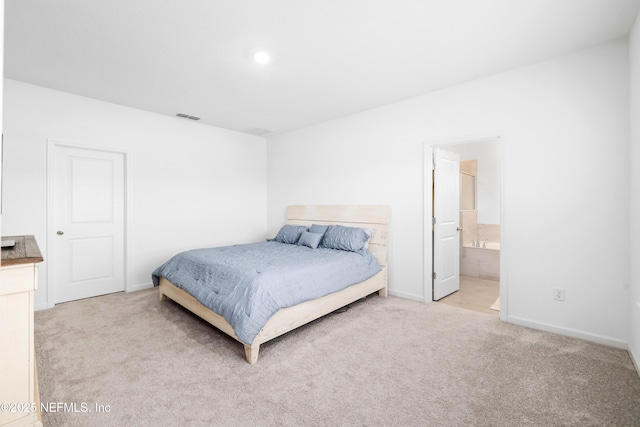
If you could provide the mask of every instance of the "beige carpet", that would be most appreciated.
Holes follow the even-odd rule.
[[[128,294],[121,293],[64,304],[36,313],[36,340],[42,402],[76,403],[79,412],[67,411],[44,413],[45,426],[171,426],[183,425],[224,426],[314,425],[321,426],[625,426],[640,425],[640,381],[627,352],[500,322],[497,317],[436,303],[425,304],[397,298],[373,296],[352,305],[349,310],[335,313],[264,345],[257,365],[246,364],[242,346],[171,302],[159,303],[155,289]],[[95,405],[109,405],[109,412],[95,412]]]

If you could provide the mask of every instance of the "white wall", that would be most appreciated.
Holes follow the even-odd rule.
[[[630,310],[630,317],[631,329],[629,337],[629,350],[640,372],[640,244],[640,12],[632,31],[629,42],[630,70],[630,97],[631,103],[630,114],[631,132],[630,167],[631,177],[630,200],[630,283],[631,287]]]
[[[4,4],[5,6],[4,0],[0,0],[0,79],[3,79],[3,75],[4,67],[3,69],[4,57]],[[3,99],[3,89],[0,85],[0,131],[3,127],[2,117],[3,109],[2,101]],[[2,192],[3,170],[2,162],[0,162],[0,200],[2,200]],[[2,213],[0,210],[0,235],[5,235],[2,232]]]
[[[476,203],[477,219],[479,224],[500,224],[500,219],[501,171],[501,153],[500,140],[493,139],[475,142],[449,146],[444,147],[445,149],[459,154],[460,161],[469,160],[477,160],[476,191],[477,199]]]
[[[221,129],[177,118],[146,112],[10,80],[4,80],[4,190],[3,235],[34,234],[46,260],[40,269],[36,308],[44,308],[54,303],[47,300],[47,237],[56,230],[47,230],[47,139],[52,139],[94,147],[118,149],[127,152],[129,164],[127,283],[129,290],[150,285],[152,270],[178,251],[190,248],[256,241],[265,238],[266,214],[266,139]]]
[[[431,300],[430,287],[423,287],[423,270],[431,271],[430,245],[423,245],[423,201],[430,207],[430,187],[423,188],[423,146],[492,133],[502,136],[504,169],[503,180],[503,243],[508,293],[505,303],[509,321],[625,347],[628,335],[629,297],[629,161],[629,78],[627,40],[621,40],[566,56],[274,137],[268,140],[268,233],[275,233],[281,224],[286,205],[302,203],[328,204],[390,204],[392,209],[389,256],[390,293],[419,300]],[[565,288],[566,301],[553,301],[553,288]]]

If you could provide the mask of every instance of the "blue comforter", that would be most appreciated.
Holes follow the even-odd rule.
[[[202,304],[225,318],[233,328],[237,337],[245,343],[251,344],[260,330],[279,309],[324,296],[370,278],[381,270],[374,255],[365,250],[358,253],[324,248],[311,249],[304,246],[269,241],[257,243],[195,250],[179,253],[152,273],[153,285],[158,286],[161,275],[193,296]]]

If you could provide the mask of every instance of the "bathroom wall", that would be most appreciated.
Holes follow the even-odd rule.
[[[501,150],[500,141],[496,139],[487,140],[456,145],[446,147],[447,151],[452,151],[459,154],[460,161],[477,160],[476,173],[478,224],[500,224],[500,207],[501,201],[500,197],[501,189]]]
[[[460,224],[462,231],[460,242],[461,246],[468,243],[472,241],[478,240],[477,219],[477,210],[464,210],[460,212]]]
[[[477,239],[481,241],[500,242],[500,224],[477,224]]]

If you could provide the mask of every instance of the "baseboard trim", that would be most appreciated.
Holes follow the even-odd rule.
[[[46,303],[42,303],[40,304],[36,304],[34,307],[34,311],[40,311],[45,310],[51,308],[53,308],[53,306],[50,306]]]
[[[636,370],[636,372],[640,378],[640,362],[636,356],[632,348],[632,346],[629,346],[628,352]]]
[[[407,299],[420,302],[425,302],[423,296],[414,295],[396,291],[392,289],[388,289],[388,294],[397,297],[405,299]]]
[[[548,332],[557,333],[555,334],[577,338],[596,343],[629,351],[629,342],[596,334],[587,333],[582,331],[556,326],[514,316],[507,316],[507,322]]]
[[[145,283],[137,285],[133,285],[129,287],[126,291],[126,293],[128,293],[142,290],[149,289],[153,287],[153,283],[151,282],[147,282],[149,283]]]

